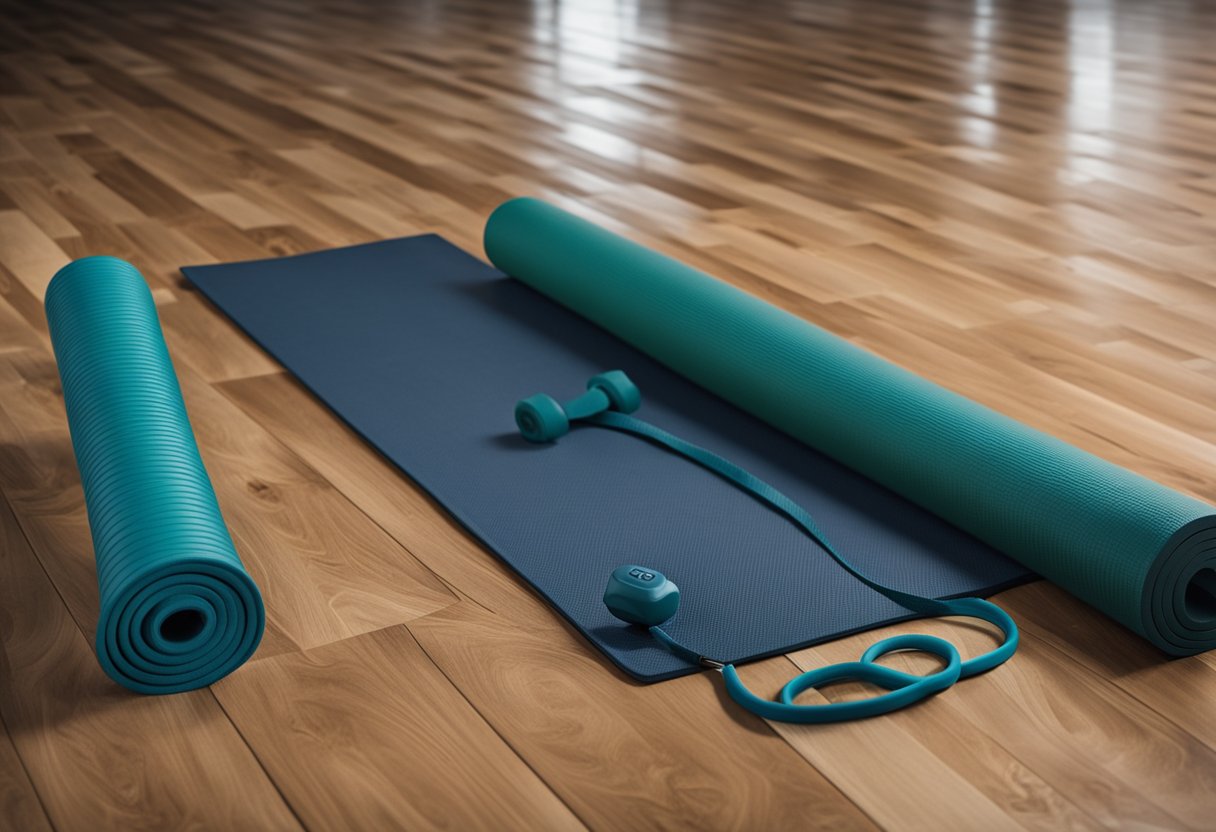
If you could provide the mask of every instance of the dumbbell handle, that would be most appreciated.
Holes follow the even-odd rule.
[[[571,423],[614,410],[624,413],[633,412],[641,403],[641,393],[623,371],[615,370],[596,375],[589,380],[586,391],[564,404],[546,394],[536,394],[518,402],[515,409],[515,419],[522,435],[528,442],[539,443],[551,442],[568,432]]]
[[[562,404],[562,407],[570,421],[575,421],[586,418],[609,409],[611,403],[605,392],[599,386],[587,390],[576,398]]]

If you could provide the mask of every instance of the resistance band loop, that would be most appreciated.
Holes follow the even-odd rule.
[[[925,616],[963,616],[981,619],[1001,629],[1005,641],[992,651],[964,661],[952,643],[931,635],[899,635],[882,640],[866,650],[859,660],[810,670],[789,681],[780,692],[780,702],[759,698],[746,688],[733,665],[713,661],[677,642],[659,626],[650,627],[651,634],[677,657],[721,670],[730,696],[742,707],[764,718],[790,723],[824,723],[870,717],[900,709],[948,688],[958,680],[995,668],[1013,655],[1018,643],[1018,629],[1010,616],[994,604],[979,598],[939,600],[903,592],[886,586],[866,576],[835,550],[805,510],[767,483],[721,457],[632,416],[610,410],[587,417],[583,422],[634,435],[663,447],[716,474],[790,519],[849,573],[869,587],[910,610]],[[795,697],[809,689],[844,681],[863,681],[885,688],[889,692],[865,700],[821,705],[796,705]],[[934,654],[946,662],[944,668],[927,675],[908,674],[876,663],[887,654],[906,649]]]

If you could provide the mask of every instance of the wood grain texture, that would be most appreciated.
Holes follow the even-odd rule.
[[[454,681],[474,706],[591,827],[613,829],[688,827],[837,829],[870,827],[870,822],[821,775],[809,767],[765,725],[734,708],[716,682],[705,675],[686,677],[656,686],[640,687],[609,666],[568,629],[545,631],[514,624],[473,604],[460,604],[408,625],[431,659]]]
[[[0,722],[0,817],[14,828],[39,832],[52,828],[21,760],[1,719]]]
[[[486,214],[508,196],[534,194],[718,276],[982,403],[1175,488],[1216,501],[1216,150],[1216,7],[1190,2],[959,0],[657,3],[358,0],[340,4],[262,0],[167,4],[144,0],[0,0],[0,631],[0,799],[0,828],[331,827],[675,828],[1209,828],[1216,813],[1216,658],[1168,660],[1109,620],[1045,583],[1020,587],[998,597],[1021,624],[1025,644],[1012,663],[906,712],[854,726],[770,726],[738,711],[707,674],[642,688],[621,677],[529,589],[182,281],[180,265],[258,258],[433,231],[476,253]],[[98,603],[89,536],[40,303],[48,279],[67,259],[101,252],[131,259],[149,279],[205,458],[239,549],[266,594],[271,627],[255,661],[211,690],[154,700],[129,696],[105,680],[90,650]],[[773,691],[800,667],[851,658],[891,631],[945,631],[974,651],[991,642],[981,630],[914,622],[747,666],[748,682]],[[891,656],[891,663],[926,670],[926,657]],[[869,693],[843,684],[831,698]]]
[[[392,627],[321,648],[268,659],[215,685],[215,693],[234,723],[254,748],[305,824],[314,829],[370,828],[438,828],[469,829],[530,828],[580,829],[584,826],[479,715],[428,658],[404,627]]]

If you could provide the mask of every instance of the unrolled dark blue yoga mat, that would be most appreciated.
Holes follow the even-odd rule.
[[[675,374],[595,325],[443,240],[429,235],[277,259],[182,269],[188,279],[331,408],[538,590],[613,661],[640,681],[659,681],[696,670],[660,647],[645,631],[628,627],[610,615],[600,600],[609,572],[632,561],[658,568],[681,587],[683,604],[668,630],[681,643],[723,661],[743,661],[792,649],[908,616],[907,611],[855,581],[788,521],[706,471],[637,438],[595,427],[577,427],[555,445],[531,446],[517,435],[512,416],[515,401],[538,391],[569,399],[597,372],[621,368],[640,386],[644,403],[636,415],[741,465],[802,504],[851,562],[884,584],[925,596],[986,594],[1032,577],[1026,568],[883,487],[851,471]]]

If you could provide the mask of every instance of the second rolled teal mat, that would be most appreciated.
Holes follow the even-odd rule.
[[[1171,654],[1187,655],[1216,647],[1216,509],[1028,427],[902,369],[830,333],[712,277],[535,199],[516,199],[499,206],[487,223],[484,248],[495,266],[602,327],[701,386],[960,527],[1101,610]]]

